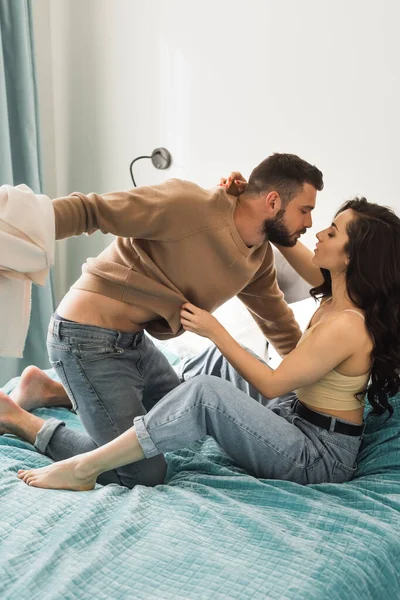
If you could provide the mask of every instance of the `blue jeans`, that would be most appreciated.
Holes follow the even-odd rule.
[[[147,414],[138,416],[134,420],[135,429],[146,458],[151,458],[165,452],[179,449],[210,434],[236,463],[257,477],[289,480],[302,484],[328,482],[344,482],[350,480],[356,469],[356,460],[362,437],[355,437],[327,430],[313,424],[296,414],[297,398],[294,392],[272,400],[264,398],[237,373],[214,346],[182,365],[182,379],[189,379],[173,390]],[[332,429],[337,419],[332,417]]]
[[[54,315],[50,322],[47,343],[50,361],[62,383],[87,433],[80,433],[67,428],[64,423],[56,419],[47,420],[37,435],[35,446],[39,451],[57,461],[90,451],[114,439],[131,427],[135,417],[146,413],[164,396],[180,383],[179,378],[165,357],[142,331],[136,334],[124,333],[113,330],[71,322]],[[167,466],[163,456],[158,456],[148,461],[141,461],[103,474],[97,479],[101,484],[116,483],[132,488],[136,484],[151,486],[163,483]]]

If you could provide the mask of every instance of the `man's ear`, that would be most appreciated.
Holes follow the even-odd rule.
[[[265,198],[265,207],[267,214],[271,217],[275,217],[282,207],[282,204],[280,196],[277,191],[270,191]]]

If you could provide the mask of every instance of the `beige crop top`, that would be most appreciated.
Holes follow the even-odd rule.
[[[358,409],[365,403],[355,398],[355,394],[363,391],[366,389],[370,374],[369,372],[358,376],[350,376],[344,375],[333,369],[316,382],[298,389],[295,391],[297,396],[300,401],[316,409],[328,409],[344,411],[348,411]],[[306,329],[297,345],[301,344],[314,327],[318,324]],[[365,320],[364,316],[357,311],[350,309],[346,309],[347,312],[353,312]]]

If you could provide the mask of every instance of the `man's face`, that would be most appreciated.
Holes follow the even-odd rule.
[[[265,236],[270,242],[278,244],[282,246],[291,247],[295,245],[299,237],[306,232],[306,229],[312,226],[311,212],[315,207],[317,191],[312,185],[305,183],[300,193],[293,198],[288,204],[286,208],[281,208],[274,219],[265,219],[263,227],[263,232]]]

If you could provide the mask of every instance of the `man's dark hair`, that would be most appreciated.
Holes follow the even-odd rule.
[[[322,172],[316,167],[312,165],[295,155],[289,154],[274,153],[259,164],[251,173],[246,190],[246,194],[256,195],[264,192],[277,191],[280,196],[284,206],[298,194],[302,189],[305,183],[312,185],[316,190],[321,191],[324,185]]]

